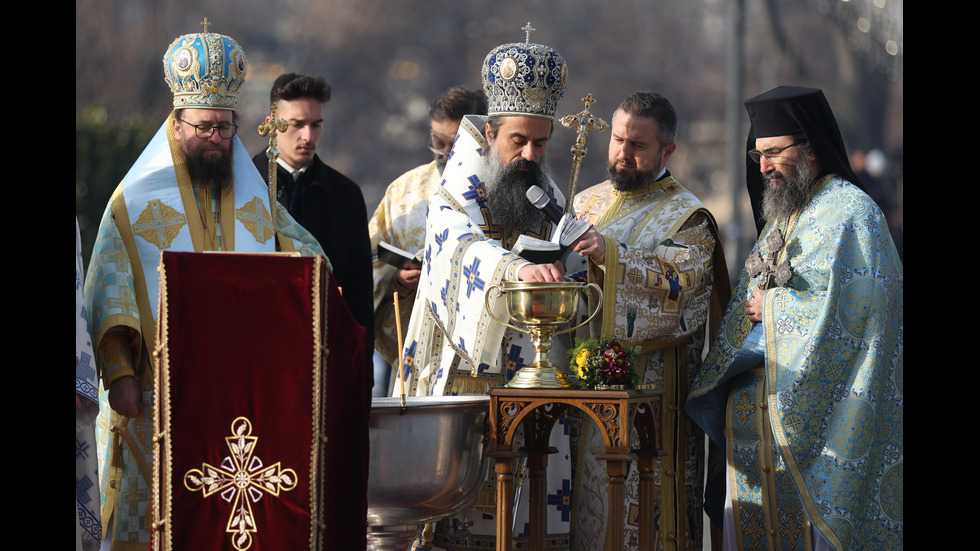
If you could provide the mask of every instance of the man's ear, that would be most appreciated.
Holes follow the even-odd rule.
[[[489,141],[495,139],[495,135],[490,124],[486,122],[485,129],[485,135]]]

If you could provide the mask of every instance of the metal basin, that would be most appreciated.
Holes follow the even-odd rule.
[[[368,527],[423,524],[459,512],[475,498],[485,478],[487,467],[485,428],[489,407],[489,396],[446,396],[442,397],[408,397],[406,414],[400,415],[400,397],[373,398],[370,425],[370,458],[368,492]]]

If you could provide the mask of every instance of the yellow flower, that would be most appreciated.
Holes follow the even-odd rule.
[[[586,349],[582,349],[576,356],[575,360],[577,365],[581,368],[585,366],[589,356],[589,351]]]

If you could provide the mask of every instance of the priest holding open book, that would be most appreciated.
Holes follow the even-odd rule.
[[[406,395],[417,396],[487,393],[490,388],[502,385],[535,356],[530,338],[494,322],[484,307],[491,287],[504,281],[561,281],[565,272],[561,262],[530,263],[511,250],[522,234],[549,241],[557,225],[525,197],[530,185],[536,185],[561,208],[565,200],[549,174],[546,151],[553,129],[557,105],[564,92],[568,69],[562,56],[551,47],[526,41],[495,47],[484,60],[482,78],[489,105],[488,117],[469,115],[463,119],[443,177],[444,181],[428,204],[423,266],[400,371],[405,380]],[[435,547],[494,549],[494,520],[485,518],[495,512],[492,490],[479,495],[473,506],[459,515],[469,525],[466,542],[436,531]],[[548,493],[559,494],[568,485],[570,468],[566,451],[549,460]],[[549,514],[547,532],[558,548],[568,548],[569,513],[553,509]],[[490,305],[497,317],[506,318],[504,300],[490,297]],[[568,436],[553,434],[551,445],[568,450]],[[565,354],[557,342],[551,356],[557,360]],[[517,532],[521,534],[523,525],[519,519]]]

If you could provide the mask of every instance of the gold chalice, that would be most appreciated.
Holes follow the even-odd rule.
[[[532,335],[535,354],[533,362],[518,370],[506,387],[513,388],[578,388],[577,384],[571,381],[568,375],[550,361],[549,356],[553,336],[571,332],[589,323],[601,308],[601,289],[598,285],[573,282],[504,282],[500,285],[491,286],[486,295],[485,304],[486,311],[496,322],[518,331]],[[574,320],[578,314],[579,292],[590,288],[594,289],[598,296],[596,309],[583,323],[567,329],[557,330],[558,325]],[[519,327],[498,318],[493,314],[490,305],[491,296],[495,299],[505,294],[507,310],[511,320],[524,326]]]

